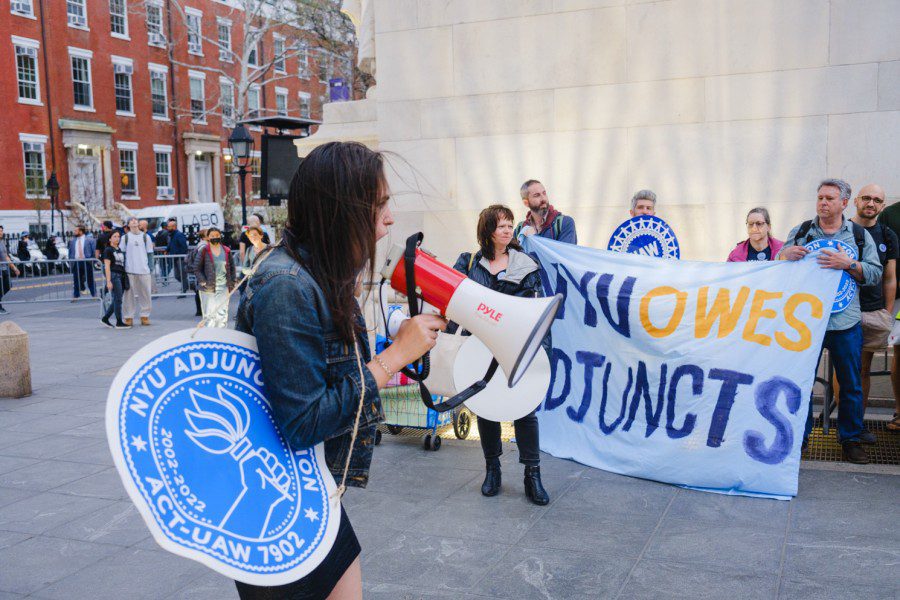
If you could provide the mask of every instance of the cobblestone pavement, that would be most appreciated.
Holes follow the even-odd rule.
[[[366,598],[509,598],[816,598],[898,598],[900,553],[900,470],[894,467],[866,468],[803,464],[799,497],[790,502],[721,496],[611,474],[545,455],[542,465],[545,484],[553,499],[549,507],[536,507],[526,502],[514,447],[504,454],[504,486],[500,497],[484,498],[478,492],[484,468],[477,442],[447,440],[439,452],[424,452],[418,438],[385,436],[375,453],[370,488],[348,492],[344,503],[363,546],[363,573]],[[21,400],[0,400],[0,598],[93,599],[145,598],[220,599],[237,597],[232,582],[195,563],[164,552],[153,540],[123,490],[106,446],[103,418],[107,389],[119,366],[138,348],[163,333],[194,325],[192,300],[157,300],[151,326],[118,332],[100,327],[95,303],[9,305],[8,317],[29,332],[35,395]]]

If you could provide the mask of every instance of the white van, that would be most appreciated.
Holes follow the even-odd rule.
[[[214,202],[207,203],[193,203],[152,206],[133,211],[136,218],[148,220],[148,231],[155,232],[164,227],[166,222],[171,218],[176,218],[178,225],[178,229],[182,230],[190,224],[202,229],[213,227],[224,229],[225,222],[222,209],[218,203]]]

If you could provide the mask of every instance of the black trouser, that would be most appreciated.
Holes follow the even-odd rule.
[[[176,257],[174,260],[174,271],[176,279],[180,282],[182,294],[188,292],[188,283],[187,274],[184,263],[184,257]]]
[[[539,466],[540,459],[539,448],[539,437],[538,420],[534,411],[527,415],[514,421],[515,435],[519,453],[519,462],[527,466]],[[477,424],[483,451],[486,460],[497,459],[502,455],[501,430],[501,423],[487,420],[478,417]]]
[[[10,291],[11,287],[10,280],[10,272],[8,267],[4,268],[0,266],[0,300],[2,300],[3,295]],[[1,240],[0,243],[4,243]]]

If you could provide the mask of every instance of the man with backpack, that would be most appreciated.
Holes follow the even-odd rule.
[[[819,184],[816,208],[817,217],[793,228],[778,256],[778,260],[800,260],[810,252],[805,246],[814,240],[825,239],[841,241],[853,248],[858,258],[853,258],[845,252],[822,249],[817,259],[820,267],[844,271],[850,275],[858,285],[871,286],[880,284],[882,268],[872,236],[861,226],[844,218],[842,214],[850,199],[851,189],[848,183],[839,179],[826,179]],[[842,311],[831,313],[822,347],[828,349],[839,385],[838,437],[842,445],[844,459],[852,463],[865,464],[869,462],[868,454],[862,446],[864,433],[863,418],[864,409],[861,376],[861,353],[863,341],[860,300],[857,292]],[[804,446],[812,429],[812,406],[810,406],[804,437]]]
[[[882,281],[879,285],[861,287],[859,291],[862,316],[863,345],[862,350],[862,388],[865,408],[869,398],[871,365],[875,352],[885,349],[894,321],[894,303],[896,295],[896,265],[900,250],[897,236],[886,224],[876,221],[879,215],[885,207],[884,191],[878,185],[867,185],[860,189],[854,201],[857,214],[851,220],[865,228],[873,239],[883,271]],[[877,439],[874,433],[866,430],[861,437],[863,443],[876,443]]]
[[[577,236],[573,217],[563,215],[550,204],[546,190],[540,181],[529,179],[520,187],[520,194],[524,204],[528,210],[525,220],[517,225],[514,231],[514,237],[521,242],[525,236],[535,235],[577,245]]]
[[[129,287],[124,293],[124,305],[123,309],[125,324],[131,326],[139,312],[141,325],[146,326],[150,325],[150,320],[152,288],[151,259],[154,251],[153,241],[148,234],[140,230],[138,218],[131,217],[128,222],[128,231],[121,238],[120,247],[125,253],[125,266]]]

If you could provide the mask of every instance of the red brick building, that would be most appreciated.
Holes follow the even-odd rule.
[[[270,116],[280,114],[318,119],[328,91],[327,78],[349,71],[350,59],[323,52],[300,30],[283,26],[262,32],[254,64],[269,65],[262,85],[249,87],[249,78],[241,79],[241,55],[244,38],[244,14],[233,0],[11,0],[0,8],[0,111],[7,122],[0,147],[0,163],[8,167],[0,189],[0,210],[33,210],[47,194],[44,186],[52,171],[60,183],[60,205],[74,199],[96,214],[106,214],[118,201],[131,208],[166,203],[219,200],[227,193],[227,140],[236,115]],[[241,80],[248,89],[241,99]]]

